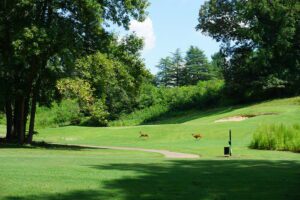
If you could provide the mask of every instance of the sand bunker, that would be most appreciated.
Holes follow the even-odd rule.
[[[260,114],[256,114],[246,115],[234,116],[221,119],[215,121],[215,123],[224,122],[237,122],[245,120],[249,118],[252,118],[257,116],[266,115],[274,115],[277,113],[264,113]]]
[[[229,122],[229,121],[233,122],[242,121],[249,118],[250,117],[240,116],[232,116],[234,117],[230,117],[221,119],[215,121],[216,123],[223,122]]]

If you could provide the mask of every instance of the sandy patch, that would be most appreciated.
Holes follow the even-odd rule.
[[[275,115],[278,113],[262,113],[260,114],[252,114],[246,115],[234,116],[221,119],[215,121],[215,123],[226,122],[237,122],[245,120],[249,118],[251,118],[263,115]]]
[[[223,122],[236,122],[245,120],[249,118],[250,117],[242,116],[232,116],[234,117],[230,117],[221,119],[215,121],[216,123]]]

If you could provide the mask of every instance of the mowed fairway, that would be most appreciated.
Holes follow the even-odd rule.
[[[270,123],[281,124],[279,123],[291,124],[300,123],[300,98],[289,98],[291,99],[276,100],[250,106],[246,106],[239,108],[230,108],[217,109],[205,112],[194,111],[172,118],[161,120],[163,124],[123,127],[110,127],[106,128],[88,127],[76,127],[72,126],[39,130],[40,134],[35,137],[36,140],[66,144],[104,145],[109,146],[139,147],[154,149],[162,149],[188,153],[198,154],[205,158],[211,158],[215,159],[223,155],[223,147],[228,145],[228,130],[232,130],[233,153],[236,158],[247,159],[282,159],[299,158],[300,154],[281,152],[262,151],[252,150],[248,148],[255,128],[261,124]],[[215,123],[216,120],[232,116],[252,114],[263,114],[266,113],[272,113],[275,115],[263,115],[238,122],[231,122]],[[198,141],[191,136],[196,133],[201,133],[204,137]],[[148,139],[138,137],[140,131],[149,135]]]
[[[0,199],[9,200],[16,199],[20,200],[43,199],[49,200],[68,199],[120,199],[124,200],[155,199],[300,199],[299,187],[300,183],[300,153],[254,150],[248,149],[254,129],[261,123],[282,123],[289,124],[300,123],[300,98],[291,98],[236,108],[227,108],[204,112],[191,111],[181,116],[162,120],[161,124],[130,127],[92,128],[84,127],[72,127],[50,128],[39,130],[39,135],[35,136],[35,140],[65,144],[104,145],[109,146],[138,147],[153,149],[162,149],[201,155],[200,159],[166,159],[161,154],[130,151],[84,148],[52,145],[44,147],[37,147],[19,148],[12,146],[3,146],[0,150]],[[262,115],[239,122],[232,122],[214,123],[219,119],[231,116],[250,114],[262,114],[265,113],[274,113],[274,115]],[[228,143],[228,129],[232,129],[233,137],[233,158],[223,158],[223,148]],[[149,134],[149,139],[139,139],[139,130]],[[192,136],[193,132],[203,134],[203,139],[196,141]]]

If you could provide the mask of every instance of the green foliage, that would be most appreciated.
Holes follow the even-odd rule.
[[[88,112],[89,108],[93,103],[94,101],[93,92],[94,92],[90,84],[86,81],[78,78],[72,79],[68,78],[64,78],[66,79],[62,79],[57,82],[57,88],[59,92],[63,97],[65,99],[74,99],[78,101],[80,107],[82,112]]]
[[[138,57],[142,42],[134,37],[127,38],[122,42],[118,42],[117,38],[106,28],[112,23],[128,29],[131,19],[143,21],[147,15],[146,9],[149,5],[148,0],[130,0],[118,1],[114,0],[100,1],[91,0],[79,1],[63,1],[59,0],[45,1],[33,1],[29,0],[19,1],[0,1],[0,111],[6,106],[8,131],[7,140],[17,140],[22,145],[25,141],[25,137],[29,138],[26,142],[31,142],[34,128],[34,120],[30,121],[29,135],[26,134],[26,120],[29,114],[33,120],[37,103],[50,105],[53,100],[57,98],[55,89],[56,81],[63,77],[76,77],[80,72],[74,66],[77,59],[99,52],[110,55],[110,59],[117,62],[123,60],[128,61],[128,68],[132,66],[135,76],[128,78],[125,68],[114,67],[121,72],[115,77],[122,81],[132,79],[128,81],[124,81],[123,85],[130,87],[133,92],[135,88],[128,82],[140,82],[144,65]],[[123,91],[114,90],[113,96],[119,93],[124,94]],[[117,52],[124,50],[125,56]],[[123,84],[118,82],[115,87]],[[133,66],[133,60],[137,60]],[[124,103],[124,107],[129,105]],[[99,119],[99,110],[97,115]],[[88,87],[85,83],[83,86]]]
[[[287,126],[283,124],[277,125],[273,124],[271,125],[263,125],[259,127],[258,128],[254,134],[250,147],[254,149],[259,149],[276,150],[287,151],[300,152],[300,125],[296,124],[292,126]]]
[[[225,67],[226,62],[225,55],[224,55],[220,52],[218,52],[214,54],[211,57],[212,61],[211,62],[211,70],[212,70],[215,77],[215,78],[224,80],[223,73],[223,71]]]
[[[249,101],[249,99],[256,99],[269,98],[287,95],[294,95],[299,93],[300,77],[300,64],[299,60],[300,54],[299,42],[300,28],[299,24],[300,20],[300,6],[299,1],[293,0],[282,1],[278,0],[266,1],[233,1],[211,0],[205,3],[200,9],[199,14],[199,22],[197,29],[210,36],[222,43],[221,51],[227,58],[223,69],[223,73],[226,84],[228,94],[240,100]]]
[[[76,100],[64,100],[60,103],[53,103],[51,107],[52,108],[43,107],[39,107],[37,108],[36,119],[36,124],[37,128],[54,127],[69,125],[74,124],[79,124],[81,121],[82,115],[80,112],[80,108]]]
[[[184,86],[180,87],[168,88],[164,87],[156,88],[154,86],[148,85],[143,86],[141,92],[139,101],[140,105],[140,109],[130,114],[121,116],[120,119],[109,123],[110,126],[131,125],[136,125],[156,120],[157,118],[170,112],[195,108],[200,109],[205,109],[211,107],[215,107],[222,103],[221,98],[222,97],[223,81],[200,81],[197,85],[193,86]]]
[[[0,112],[0,124],[5,124],[6,122],[5,121],[5,117],[4,113]]]
[[[109,114],[106,110],[108,109],[106,107],[101,100],[97,100],[90,108],[90,114],[91,116],[90,121],[89,119],[91,125],[98,126],[106,126],[108,122],[107,118]]]
[[[111,119],[116,118],[120,113],[125,112],[131,112],[136,104],[136,97],[139,90],[140,85],[143,80],[144,74],[144,67],[143,63],[136,63],[135,67],[140,69],[134,72],[133,72],[130,66],[127,65],[130,63],[123,63],[123,57],[119,58],[120,60],[111,58],[107,55],[97,52],[97,53],[87,56],[77,60],[76,65],[78,72],[78,76],[89,83],[93,89],[92,95],[94,99],[101,99],[106,108],[108,113],[107,117]],[[134,55],[131,59],[135,59]],[[135,48],[132,45],[131,48]],[[131,49],[130,51],[136,51]],[[133,56],[128,54],[127,56]],[[126,50],[123,51],[126,53]]]
[[[139,125],[150,121],[157,118],[162,115],[168,112],[169,111],[169,107],[165,105],[157,104],[149,107],[145,107],[145,108],[141,110],[137,110],[129,114],[125,114],[123,115],[117,120],[109,122],[109,126],[130,126]]]
[[[172,87],[177,86],[192,85],[196,85],[200,81],[205,81],[215,79],[221,79],[220,72],[220,68],[217,62],[214,62],[214,64],[209,63],[207,58],[202,50],[197,47],[191,46],[186,53],[186,56],[183,58],[182,54],[178,48],[172,55],[165,58],[162,58],[157,66],[159,68],[159,72],[156,76],[156,81],[158,85]]]

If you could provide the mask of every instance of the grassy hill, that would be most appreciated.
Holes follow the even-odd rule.
[[[205,158],[215,158],[223,155],[223,147],[228,145],[228,132],[231,128],[233,136],[233,147],[234,155],[240,158],[271,158],[273,154],[275,158],[298,158],[300,154],[295,154],[284,152],[276,152],[275,156],[273,152],[252,150],[248,149],[254,130],[261,124],[275,123],[294,124],[300,122],[300,97],[269,101],[257,104],[239,107],[229,107],[211,110],[203,112],[199,111],[189,111],[170,118],[161,119],[161,124],[156,123],[152,125],[121,127],[98,128],[94,127],[78,127],[72,126],[56,128],[51,128],[39,130],[39,134],[35,139],[53,142],[57,142],[67,144],[80,144],[103,145],[122,146],[152,148],[199,154]],[[239,116],[242,115],[258,115],[240,122],[224,122],[216,123],[215,121],[221,119],[234,116]],[[139,139],[139,130],[150,135],[150,139]],[[200,133],[204,136],[200,141],[196,141],[192,136],[193,133]]]
[[[202,158],[194,160],[175,159],[165,159],[161,154],[127,151],[61,146],[31,146],[26,147],[10,146],[0,146],[0,200],[37,200],[84,199],[91,200],[106,199],[110,200],[189,199],[286,199],[299,199],[300,170],[300,153],[277,151],[253,150],[248,148],[254,131],[261,124],[275,123],[294,124],[300,122],[300,97],[285,99],[275,100],[247,106],[221,108],[203,112],[199,111],[189,111],[178,113],[172,117],[162,118],[151,125],[99,128],[67,126],[67,127],[41,129],[34,140],[70,144],[81,144],[123,146],[162,149],[199,154]],[[233,134],[233,157],[223,158],[223,147],[227,145],[229,128]],[[217,120],[239,115],[258,116],[237,122],[214,122]],[[199,132],[204,136],[200,141],[196,141],[190,134]],[[139,139],[139,130],[149,134],[150,139]],[[4,131],[3,125],[0,130]]]

